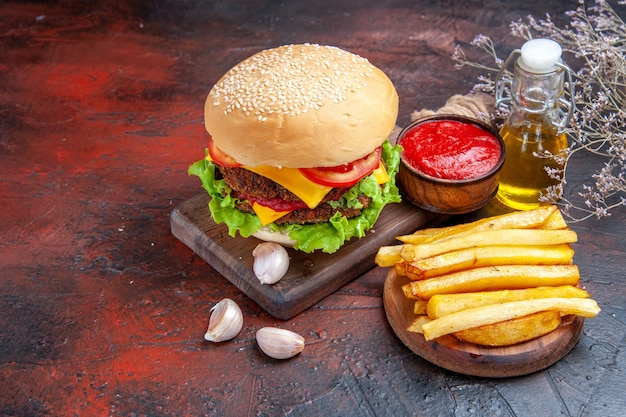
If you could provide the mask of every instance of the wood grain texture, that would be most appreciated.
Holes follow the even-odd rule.
[[[421,357],[445,369],[467,375],[498,378],[526,375],[549,367],[569,353],[579,340],[584,328],[584,318],[577,316],[567,316],[556,330],[540,338],[509,346],[497,347],[488,347],[460,341],[450,334],[427,342],[423,335],[406,331],[415,316],[413,312],[413,302],[404,296],[401,286],[409,281],[404,277],[398,276],[392,268],[387,277],[384,288],[384,304],[387,318],[394,331],[406,346]]]
[[[209,196],[203,192],[178,205],[170,215],[172,233],[272,316],[285,320],[293,317],[343,286],[374,266],[374,255],[380,246],[396,244],[396,236],[410,233],[427,225],[436,225],[446,217],[418,209],[409,203],[391,204],[385,207],[373,229],[364,238],[350,240],[337,253],[327,254],[322,252],[306,253],[288,248],[290,263],[288,272],[278,283],[271,285],[261,284],[252,271],[253,260],[252,251],[260,241],[254,238],[229,237],[226,226],[215,224],[208,208]]]

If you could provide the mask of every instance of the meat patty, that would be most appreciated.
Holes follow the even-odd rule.
[[[218,167],[221,174],[227,185],[238,194],[242,196],[251,196],[261,199],[279,198],[286,201],[301,201],[301,199],[282,186],[267,178],[242,168],[232,168]],[[364,196],[357,197],[363,208],[334,208],[327,202],[338,200],[349,188],[335,188],[330,191],[315,209],[304,208],[295,210],[275,221],[276,224],[295,224],[316,223],[328,221],[337,211],[348,218],[358,216],[371,202],[371,198]],[[243,212],[255,213],[249,203],[240,203],[236,207]]]
[[[244,195],[251,196],[261,199],[270,199],[277,198],[287,201],[302,201],[287,189],[279,184],[265,177],[243,168],[232,168],[218,167],[227,185],[232,189]],[[335,197],[336,201],[343,193]],[[335,193],[329,193],[328,199],[331,199],[330,194],[337,194]]]
[[[279,224],[294,224],[317,223],[326,222],[338,211],[347,218],[356,217],[361,213],[362,209],[367,207],[371,201],[370,197],[363,196],[359,196],[358,199],[363,204],[363,208],[352,208],[346,209],[333,207],[329,204],[325,203],[320,204],[314,209],[297,209],[282,217],[276,220],[274,223]],[[246,203],[241,203],[236,206],[241,211],[249,213],[254,213],[252,207]]]

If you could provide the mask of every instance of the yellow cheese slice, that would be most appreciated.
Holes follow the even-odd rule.
[[[255,213],[261,222],[263,226],[265,226],[286,215],[290,213],[290,211],[276,211],[271,208],[261,205],[255,202],[256,203],[252,203],[252,207]]]
[[[260,166],[256,167],[242,166],[243,168],[267,178],[283,186],[306,203],[309,208],[314,209],[319,204],[332,188],[318,184],[309,180],[301,174],[299,170],[295,168],[279,168],[268,166]],[[212,159],[207,152],[206,160],[213,162]]]
[[[253,203],[252,207],[258,217],[264,226],[269,224],[291,212],[289,211],[276,211],[270,208],[257,203]],[[300,194],[308,196],[312,188],[316,193],[319,189],[330,188],[316,184],[303,177],[296,182],[298,187],[302,187]],[[390,178],[381,160],[378,167],[372,172],[378,184],[383,184],[389,181]],[[291,188],[286,186],[275,179],[276,175],[270,173],[271,177],[266,174],[268,170],[264,169],[270,167],[261,167],[260,171],[258,168],[252,169],[246,166],[246,169],[269,178],[287,188],[308,204],[309,203]],[[322,194],[321,190],[319,194],[321,197],[316,205],[317,206],[330,189]],[[290,182],[288,186],[293,187],[293,182]],[[284,167],[281,171],[290,169]],[[292,170],[297,172],[301,176],[298,170]],[[291,172],[290,175],[297,175]],[[307,186],[307,182],[312,184]]]
[[[332,188],[332,187],[320,185],[305,178],[297,168],[279,168],[267,166],[251,167],[245,166],[244,168],[263,176],[283,186],[305,202],[310,209],[314,209],[319,204]]]
[[[371,173],[374,175],[377,182],[380,185],[384,184],[390,181],[390,178],[388,174],[382,161],[380,161],[379,164],[378,168],[377,168]]]

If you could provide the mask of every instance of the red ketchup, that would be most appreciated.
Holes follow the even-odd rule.
[[[437,178],[453,180],[464,180],[477,177],[490,171],[499,161],[501,154],[499,142],[493,134],[476,125],[452,120],[438,120],[417,125],[402,137],[401,143],[406,161],[414,168],[422,173]]]

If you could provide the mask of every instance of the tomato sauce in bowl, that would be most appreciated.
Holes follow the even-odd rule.
[[[452,214],[465,213],[483,207],[494,197],[498,187],[499,173],[505,158],[505,149],[503,141],[496,130],[480,121],[456,115],[435,115],[418,120],[405,128],[400,134],[398,143],[402,148],[400,169],[398,173],[398,182],[406,198],[417,206],[433,212]]]
[[[474,124],[470,124],[454,120],[435,120],[419,124],[405,133],[401,142],[406,160],[412,167],[427,175],[438,178],[456,180],[463,180],[478,177],[487,173],[496,166],[501,156],[501,148],[496,137],[490,132]]]

